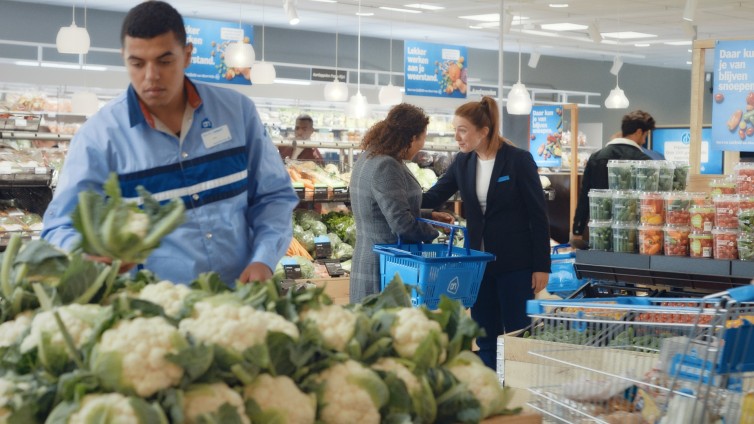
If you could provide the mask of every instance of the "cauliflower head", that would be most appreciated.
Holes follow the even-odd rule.
[[[183,376],[185,370],[164,357],[168,354],[175,354],[189,345],[175,327],[161,317],[152,317],[121,321],[103,333],[92,354],[92,369],[107,389],[129,393],[133,392],[142,397],[148,397],[160,390],[177,385]]]
[[[388,388],[375,372],[352,360],[333,365],[319,374],[317,381],[323,384],[318,393],[319,408],[319,419],[325,424],[380,424],[380,408],[387,403],[389,397]]]
[[[3,322],[5,323],[0,324],[0,347],[7,347],[13,345],[19,341],[19,340],[31,326],[32,320],[32,314],[30,310],[16,316],[14,320]]]
[[[400,359],[388,357],[382,357],[370,367],[379,371],[394,373],[405,385],[410,396],[413,412],[420,422],[435,422],[437,407],[436,401],[429,385],[425,380],[420,380],[407,366],[402,363]]]
[[[75,347],[79,348],[93,336],[94,327],[104,314],[105,310],[102,306],[93,304],[71,304],[56,308],[67,330],[73,339]],[[56,322],[52,311],[45,311],[37,314],[32,321],[30,333],[26,336],[21,345],[21,351],[26,352],[34,348],[39,347],[43,340],[49,338],[49,344],[54,348],[65,349],[64,338]]]
[[[286,376],[278,376],[274,377],[268,374],[260,374],[253,382],[244,388],[244,398],[255,401],[258,410],[250,412],[251,422],[276,422],[292,424],[314,424],[316,417],[316,397],[302,392],[296,385],[293,380]]]
[[[314,322],[323,339],[325,346],[340,352],[344,352],[348,343],[352,338],[356,327],[357,315],[353,312],[338,305],[325,305],[317,309],[310,309],[305,311],[300,315],[303,320],[307,319]]]
[[[155,284],[146,285],[137,296],[141,299],[160,305],[168,316],[177,317],[181,310],[185,298],[191,291],[187,286],[173,283],[165,280]]]
[[[284,333],[295,339],[299,337],[298,327],[283,317],[275,313],[257,310],[249,306],[237,305],[229,303],[219,304],[209,301],[201,301],[194,304],[194,317],[181,320],[179,327],[180,332],[184,335],[189,335],[201,343],[218,345],[237,352],[242,352],[248,348],[265,342],[268,331]]]
[[[393,372],[406,386],[409,392],[410,393],[414,393],[421,389],[421,385],[415,375],[404,365],[394,358],[384,357],[379,359],[376,363],[372,364],[371,368],[377,370],[388,372]]]
[[[401,308],[395,312],[396,320],[390,329],[390,333],[393,339],[393,347],[400,357],[412,360],[414,360],[418,350],[422,344],[432,344],[439,350],[436,361],[440,363],[444,362],[447,352],[448,338],[447,334],[443,332],[439,323],[428,318],[425,314],[422,309],[414,308]]]
[[[118,393],[110,393],[102,394],[98,393],[86,395],[82,400],[78,409],[68,417],[67,424],[92,424],[104,422],[111,424],[148,424],[164,422],[164,416],[159,407],[153,406],[141,399],[135,398],[130,398]]]
[[[206,422],[201,420],[202,415],[207,414],[215,414],[226,404],[235,409],[242,423],[246,424],[250,424],[250,420],[246,414],[243,400],[241,395],[224,383],[214,383],[210,384],[199,384],[191,386],[185,390],[183,406],[185,419],[185,424],[193,424],[201,422]]]
[[[509,399],[506,392],[500,384],[496,372],[484,365],[477,355],[470,351],[463,351],[449,362],[446,367],[462,384],[466,385],[468,389],[481,404],[482,412],[482,418],[488,417],[499,413],[506,409]]]

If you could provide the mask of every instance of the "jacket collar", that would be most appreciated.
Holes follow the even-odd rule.
[[[138,96],[132,84],[130,84],[128,88],[126,97],[128,106],[130,128],[140,124],[145,123],[154,129],[155,123],[154,118],[145,105]],[[194,83],[186,76],[184,79],[184,89],[187,95],[187,102],[193,109],[198,109],[202,102],[201,98]]]
[[[624,145],[629,145],[641,150],[641,146],[632,140],[624,138],[616,138],[607,143],[607,145],[615,145],[619,144]]]

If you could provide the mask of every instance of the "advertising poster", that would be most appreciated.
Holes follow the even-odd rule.
[[[561,143],[563,122],[562,115],[562,106],[548,105],[546,106],[533,106],[530,118],[530,140],[529,149],[538,167],[561,167],[562,148]]]
[[[186,70],[186,76],[194,80],[199,81],[218,83],[250,85],[250,68],[229,68],[224,61],[224,52],[228,45],[242,38],[245,43],[253,43],[253,26],[244,24],[239,28],[238,22],[231,22],[189,18],[184,18],[187,38],[187,42],[191,42],[194,47],[190,65]]]
[[[712,122],[712,137],[714,149],[733,151],[754,151],[754,41],[718,41],[716,45],[714,63]]]
[[[655,128],[651,133],[651,140],[652,150],[656,151],[664,155],[667,160],[674,162],[689,164],[690,139],[691,137],[689,128]],[[701,174],[723,174],[723,151],[711,149],[711,142],[712,132],[711,128],[707,127],[702,129],[701,161],[700,168]]]
[[[457,98],[467,98],[467,72],[468,64],[466,47],[434,44],[430,43],[413,41],[406,41],[404,45],[405,81],[405,93],[409,95]]]

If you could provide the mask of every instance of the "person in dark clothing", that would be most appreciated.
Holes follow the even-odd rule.
[[[582,183],[573,223],[571,243],[576,248],[586,248],[583,238],[583,232],[589,220],[589,203],[588,194],[591,189],[608,189],[608,176],[607,163],[611,160],[651,160],[649,156],[643,152],[642,147],[646,142],[649,132],[655,128],[655,119],[648,113],[640,110],[636,110],[624,116],[622,120],[621,131],[622,137],[614,138],[603,148],[592,154],[587,162],[582,179]]]
[[[308,160],[313,161],[319,165],[323,165],[324,161],[321,152],[316,148],[306,147],[308,148],[294,147],[287,147],[281,146],[277,148],[283,160],[287,158],[298,160]],[[295,141],[309,141],[314,131],[313,120],[309,115],[304,114],[297,116],[295,123]]]

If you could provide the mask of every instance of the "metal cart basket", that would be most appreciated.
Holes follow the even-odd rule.
[[[468,247],[468,239],[465,227],[420,218],[416,220],[439,226],[450,228],[449,244],[405,244],[399,239],[396,245],[375,245],[373,250],[380,255],[381,286],[383,290],[397,273],[405,284],[414,286],[411,294],[413,306],[425,305],[432,310],[436,308],[442,295],[459,300],[467,307],[471,307],[475,302],[487,262],[494,260],[495,256],[489,253],[473,250]],[[457,247],[452,244],[456,231],[463,231],[464,247]]]
[[[570,423],[649,423],[653,424],[754,423],[754,290],[754,286],[743,286],[703,298],[656,298],[639,297],[568,300],[530,300],[527,309],[534,322],[529,337],[539,340],[529,352],[534,357],[536,374],[529,405],[544,414],[548,421]]]

